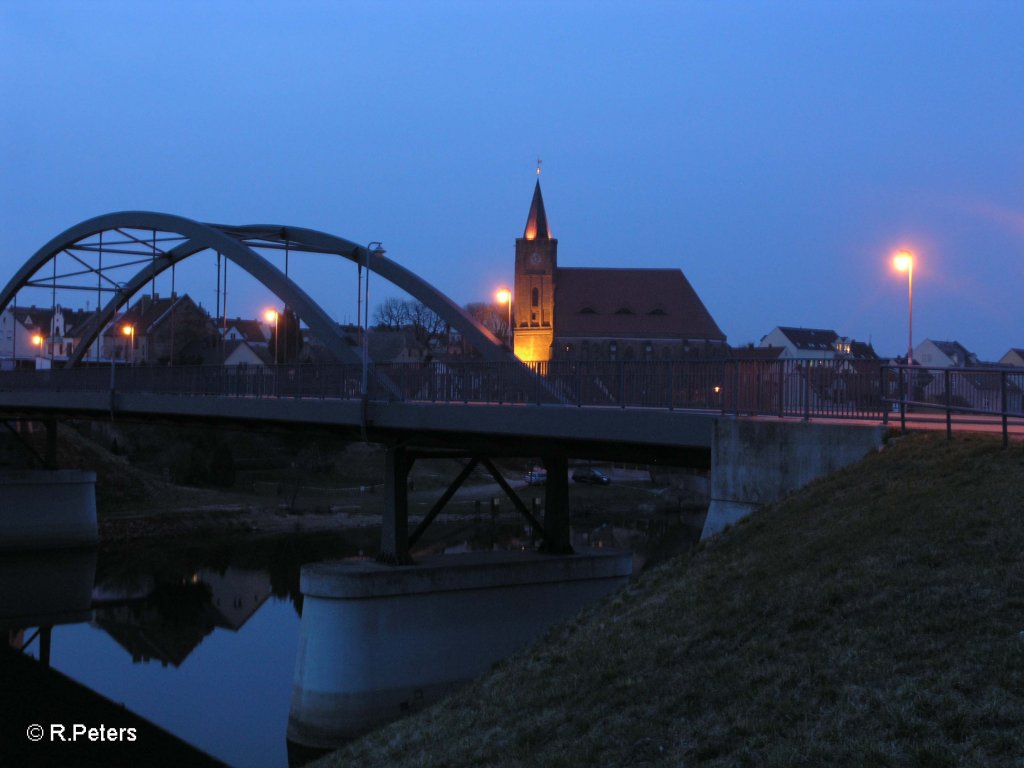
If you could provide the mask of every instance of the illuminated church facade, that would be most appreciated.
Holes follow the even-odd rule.
[[[552,238],[538,178],[523,235],[516,240],[513,303],[513,349],[516,356],[526,362],[545,362],[553,360],[673,360],[721,356],[727,351],[726,338],[680,269],[610,268],[559,268],[557,261],[558,240]]]

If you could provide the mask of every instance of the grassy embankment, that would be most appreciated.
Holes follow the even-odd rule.
[[[317,764],[327,766],[580,765],[901,766],[1021,765],[1024,749],[1024,459],[1019,444],[1003,452],[997,440],[914,435],[756,515],[691,553],[664,563],[441,704],[362,739]]]

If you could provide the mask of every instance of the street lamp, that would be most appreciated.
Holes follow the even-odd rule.
[[[511,302],[512,294],[510,290],[506,288],[501,288],[496,293],[496,298],[499,304],[507,304],[507,316],[506,339],[511,347],[512,326],[511,328]]]
[[[41,355],[42,347],[44,340],[43,336],[39,334],[34,334],[31,339],[32,344],[40,350],[37,354]]]
[[[130,337],[130,347],[131,353],[130,364],[134,367],[134,346],[135,328],[131,325],[125,325],[122,329],[123,334]]]
[[[893,261],[894,268],[898,271],[903,272],[907,272],[908,278],[908,341],[907,364],[911,366],[913,353],[912,332],[912,321],[913,301],[912,282],[914,259],[913,254],[907,250],[901,250],[894,256]]]
[[[266,322],[274,324],[275,334],[275,364],[279,364],[279,313],[273,309],[267,309],[264,314],[264,318]]]

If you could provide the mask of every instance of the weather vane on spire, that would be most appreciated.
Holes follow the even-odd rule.
[[[537,160],[536,174],[539,176],[541,175],[541,169],[542,161],[539,157]]]

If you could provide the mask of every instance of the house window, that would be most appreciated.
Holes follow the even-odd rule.
[[[532,289],[531,296],[531,307],[539,307],[539,289],[535,287]]]
[[[635,313],[627,307],[621,307],[615,311],[614,315],[632,315]]]

